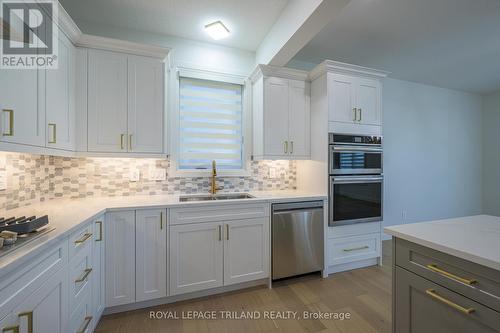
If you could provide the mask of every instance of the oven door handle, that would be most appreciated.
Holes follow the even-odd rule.
[[[379,183],[383,182],[384,177],[380,176],[375,176],[377,177],[334,177],[332,183],[333,184],[351,184],[370,183]]]
[[[378,153],[382,153],[384,150],[380,147],[368,147],[348,146],[340,146],[334,145],[333,148],[333,152],[357,152]]]

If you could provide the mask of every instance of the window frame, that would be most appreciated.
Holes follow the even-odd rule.
[[[217,174],[222,177],[241,177],[250,176],[252,130],[251,107],[251,82],[244,76],[215,72],[202,69],[181,67],[177,67],[172,76],[171,85],[173,88],[171,90],[173,94],[171,99],[173,103],[171,110],[170,125],[170,160],[169,175],[176,177],[211,177],[211,169],[200,170],[196,169],[190,170],[178,169],[179,147],[179,141],[180,133],[179,129],[180,123],[180,100],[179,96],[180,90],[180,77],[222,82],[242,85],[242,164],[243,168],[230,170],[218,169]]]

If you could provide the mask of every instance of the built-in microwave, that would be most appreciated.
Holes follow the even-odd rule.
[[[330,175],[345,175],[368,174],[382,174],[382,167],[383,163],[382,154],[382,141],[381,137],[365,136],[339,135],[331,133],[329,136],[329,171]]]

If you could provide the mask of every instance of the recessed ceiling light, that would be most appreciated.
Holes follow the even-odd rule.
[[[219,40],[228,37],[230,33],[229,29],[220,21],[218,21],[205,25],[205,29],[208,34],[215,40]]]

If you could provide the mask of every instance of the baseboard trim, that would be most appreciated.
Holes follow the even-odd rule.
[[[107,315],[117,313],[141,309],[183,301],[215,295],[258,286],[262,285],[267,286],[269,282],[268,278],[227,286],[210,289],[196,292],[179,295],[169,296],[152,300],[145,301],[122,305],[109,307],[104,310],[103,315]]]
[[[340,272],[352,270],[365,267],[377,265],[379,264],[378,260],[380,259],[378,258],[373,258],[371,259],[361,260],[359,261],[331,266],[328,267],[328,274],[332,274]]]

